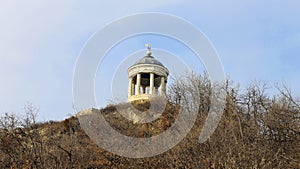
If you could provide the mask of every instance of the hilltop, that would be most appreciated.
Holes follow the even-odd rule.
[[[278,167],[282,165],[299,167],[299,143],[299,134],[292,140],[277,142],[274,140],[264,140],[256,133],[251,120],[245,121],[244,119],[249,117],[239,114],[225,112],[220,124],[213,136],[205,144],[198,144],[198,138],[205,115],[201,116],[197,119],[194,127],[187,137],[172,149],[164,153],[157,156],[147,158],[135,159],[118,156],[99,148],[94,141],[89,138],[82,129],[76,115],[60,122],[51,122],[40,124],[35,124],[27,128],[17,128],[12,131],[6,130],[1,130],[1,151],[0,156],[1,164],[1,168],[98,168],[224,168],[235,168],[240,166],[247,167],[259,167],[266,166],[267,168]],[[179,107],[168,103],[164,112],[161,117],[151,123],[137,124],[127,120],[117,112],[116,106],[112,105],[100,110],[96,109],[89,109],[97,113],[101,113],[114,129],[126,135],[134,137],[147,137],[161,133],[170,126],[176,117]],[[149,103],[135,105],[141,110],[149,108]],[[279,144],[285,145],[283,149],[276,149],[276,152],[272,153],[273,149]],[[277,159],[271,157],[275,154]],[[293,161],[286,158],[293,158]]]

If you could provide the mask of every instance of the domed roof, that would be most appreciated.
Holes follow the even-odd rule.
[[[160,61],[159,61],[152,56],[151,55],[147,55],[145,56],[141,59],[137,61],[134,65],[145,64],[153,64],[161,66],[165,67],[164,66]]]
[[[141,64],[153,64],[158,65],[164,67],[164,65],[159,61],[152,56],[152,54],[150,44],[145,44],[146,47],[147,45],[147,51],[146,56],[145,56],[141,59],[136,62],[135,63],[133,66]]]

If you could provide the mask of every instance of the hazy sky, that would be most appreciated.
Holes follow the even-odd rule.
[[[300,80],[300,51],[300,1],[295,0],[279,1],[257,1],[253,0],[245,1],[197,1],[199,0],[185,1],[156,1],[93,1],[60,1],[56,0],[42,1],[29,0],[25,1],[3,0],[0,5],[0,113],[9,112],[21,113],[26,102],[31,102],[39,108],[39,120],[61,119],[65,118],[70,114],[75,114],[72,105],[72,81],[75,64],[80,51],[90,36],[102,27],[112,21],[124,16],[144,12],[163,12],[181,17],[197,26],[210,40],[215,47],[223,64],[226,75],[236,82],[241,84],[243,90],[246,85],[255,80],[264,80],[269,82],[270,86],[277,82],[284,83],[294,91],[295,95],[300,96],[299,84]],[[129,39],[121,43],[107,54],[107,65],[117,66],[122,63],[122,59],[135,52],[145,49],[144,42],[152,43],[153,48],[166,49],[183,60],[191,55],[187,49],[173,46],[179,45],[169,39],[155,36],[142,36]],[[109,76],[102,77],[101,71],[112,75],[117,71],[102,67],[95,78],[97,100],[100,107],[104,106],[111,97],[110,92],[101,91],[102,84]],[[128,83],[126,77],[120,81],[120,89],[126,93]],[[166,61],[162,62],[167,66],[174,63]],[[188,68],[194,66],[187,63]]]

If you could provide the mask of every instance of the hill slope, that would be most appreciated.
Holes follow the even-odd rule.
[[[162,154],[153,157],[137,159],[128,158],[115,155],[100,148],[86,134],[81,127],[78,118],[75,116],[60,122],[52,122],[41,124],[30,125],[25,128],[16,128],[12,130],[6,129],[1,130],[0,159],[0,168],[110,168],[253,168],[281,168],[284,166],[288,168],[299,168],[300,161],[299,148],[300,150],[299,133],[293,134],[293,138],[285,140],[279,140],[262,134],[259,130],[250,116],[232,111],[227,111],[230,107],[228,104],[218,128],[208,141],[202,144],[198,143],[199,134],[204,121],[207,114],[204,112],[200,113],[192,130],[180,143],[170,150]],[[161,133],[171,126],[179,111],[179,107],[168,103],[164,112],[161,117],[150,123],[139,124],[129,121],[125,118],[117,111],[116,106],[112,105],[100,110],[93,109],[94,113],[101,113],[114,129],[125,135],[133,137],[150,137]],[[140,110],[147,110],[149,103],[134,105]]]

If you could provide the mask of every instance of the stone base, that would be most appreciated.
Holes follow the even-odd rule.
[[[137,101],[142,102],[146,102],[150,100],[151,98],[156,97],[154,95],[146,94],[142,94],[138,95],[132,95],[132,96],[128,98],[127,102],[133,102]]]
[[[166,96],[159,95],[155,94],[142,94],[138,95],[133,95],[127,99],[127,102],[137,102],[142,103],[149,102],[150,100],[158,97],[159,98],[166,98]]]

